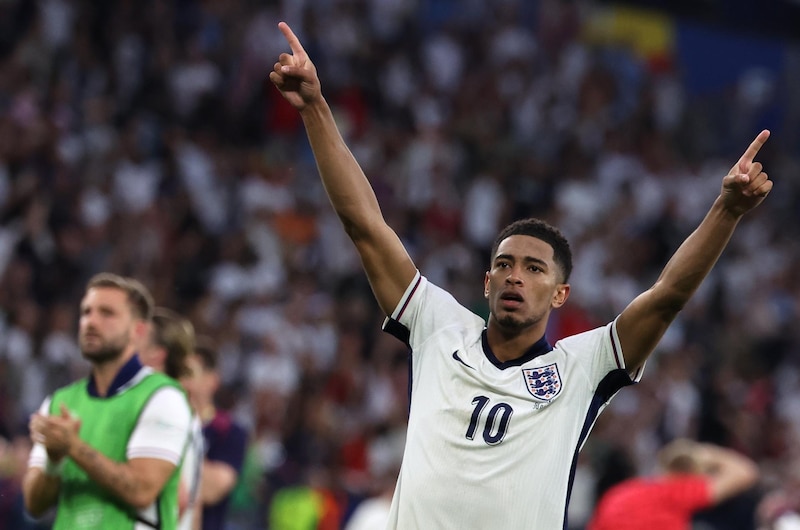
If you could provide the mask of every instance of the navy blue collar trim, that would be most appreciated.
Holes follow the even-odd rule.
[[[110,385],[108,392],[106,396],[100,396],[98,392],[94,375],[90,375],[87,387],[88,394],[92,397],[103,399],[112,397],[118,393],[120,389],[132,380],[136,376],[143,366],[140,361],[137,354],[127,361],[121,368]]]
[[[502,369],[519,366],[541,355],[543,355],[553,350],[553,348],[548,342],[545,335],[535,343],[520,357],[509,361],[503,362],[496,357],[488,343],[487,332],[485,328],[482,333],[482,344],[484,353],[489,361],[498,368]]]

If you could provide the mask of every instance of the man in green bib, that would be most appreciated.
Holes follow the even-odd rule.
[[[178,491],[179,469],[190,431],[190,408],[184,393],[175,380],[142,365],[135,349],[148,329],[154,305],[149,291],[137,280],[102,272],[90,280],[80,306],[79,342],[82,354],[93,365],[89,377],[55,391],[30,419],[30,432],[34,444],[23,484],[25,507],[33,517],[40,517],[52,507],[56,508],[54,529],[175,530],[178,518]]]

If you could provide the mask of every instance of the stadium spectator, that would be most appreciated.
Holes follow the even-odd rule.
[[[692,526],[692,519],[698,512],[721,503],[752,488],[758,481],[759,475],[757,466],[752,460],[730,449],[710,444],[696,442],[686,439],[678,439],[666,445],[659,453],[660,474],[656,476],[628,479],[612,487],[601,497],[587,530],[632,530],[636,529],[669,530],[689,530]]]
[[[204,440],[204,448],[200,488],[200,501],[202,505],[202,529],[207,530],[224,530],[232,491],[236,485],[244,463],[248,437],[246,430],[234,419],[228,411],[217,407],[215,397],[219,388],[220,381],[217,369],[217,353],[208,338],[199,336],[193,352],[188,358],[188,371],[181,378],[181,382],[187,390],[192,406],[202,422],[202,433]]]

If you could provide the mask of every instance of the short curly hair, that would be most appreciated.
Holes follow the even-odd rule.
[[[573,268],[572,257],[572,252],[568,241],[559,229],[538,218],[525,218],[513,222],[505,227],[497,236],[492,246],[490,263],[493,262],[501,243],[510,236],[517,235],[527,235],[541,240],[549,244],[553,249],[555,262],[561,270],[564,284],[568,282]]]

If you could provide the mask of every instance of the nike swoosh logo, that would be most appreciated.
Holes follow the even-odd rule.
[[[474,368],[466,363],[459,357],[458,352],[457,350],[453,352],[453,359],[459,362],[465,366],[469,368],[474,370]]]

